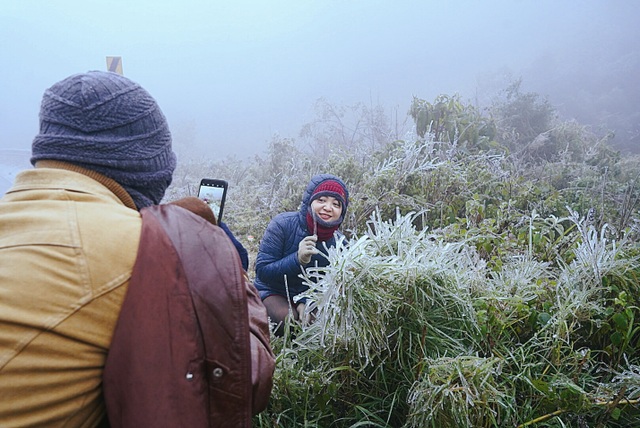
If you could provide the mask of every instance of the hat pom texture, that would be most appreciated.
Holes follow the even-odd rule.
[[[39,160],[57,160],[70,162],[101,173],[115,180],[129,192],[138,208],[159,203],[171,181],[176,164],[176,158],[171,147],[171,136],[166,119],[153,97],[138,84],[116,73],[93,71],[71,76],[55,84],[44,92],[40,112],[40,132],[33,140],[31,161],[33,165]]]

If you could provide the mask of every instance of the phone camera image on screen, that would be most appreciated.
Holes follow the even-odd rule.
[[[215,213],[219,213],[220,209],[220,203],[222,198],[223,190],[222,188],[214,188],[216,187],[207,188],[205,187],[201,195],[200,194],[201,199],[207,203],[212,209]]]
[[[210,206],[215,215],[216,219],[220,221],[223,211],[226,194],[227,184],[225,180],[209,179],[203,179],[201,182],[198,197]]]

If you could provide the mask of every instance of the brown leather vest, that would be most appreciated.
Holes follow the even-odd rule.
[[[103,376],[107,413],[111,427],[251,427],[251,416],[266,408],[270,393],[275,362],[270,346],[267,315],[254,287],[247,279],[235,248],[222,229],[177,206],[162,205],[146,208],[141,211],[143,222],[139,249],[128,291],[117,323]]]

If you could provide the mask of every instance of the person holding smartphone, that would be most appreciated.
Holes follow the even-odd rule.
[[[249,259],[248,252],[242,244],[234,235],[225,222],[219,221],[210,205],[206,201],[199,197],[188,196],[168,203],[180,206],[200,216],[212,224],[221,228],[232,242],[240,258],[242,266],[245,272],[248,271],[249,263]]]
[[[254,286],[248,281],[232,243],[221,229],[180,207],[161,203],[177,165],[167,121],[155,100],[142,86],[117,73],[93,71],[69,76],[46,89],[40,107],[39,132],[32,142],[32,167],[17,174],[13,185],[0,200],[0,426],[75,427],[178,427],[250,427],[252,415],[265,409],[270,395],[275,364],[266,311]]]
[[[282,335],[284,323],[290,312],[295,320],[300,320],[305,308],[305,301],[297,301],[296,296],[308,289],[300,277],[301,269],[311,266],[327,266],[328,260],[320,253],[325,245],[331,247],[336,245],[336,234],[346,215],[349,195],[346,185],[340,178],[330,174],[321,174],[312,177],[304,193],[299,211],[281,213],[275,216],[268,225],[260,244],[256,262],[256,277],[254,283],[259,292],[272,324],[276,324],[275,335]]]

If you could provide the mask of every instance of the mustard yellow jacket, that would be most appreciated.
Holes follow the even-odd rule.
[[[37,168],[19,173],[14,185],[0,201],[0,426],[88,427],[97,425],[104,416],[104,406],[101,394],[101,375],[116,321],[128,284],[136,256],[141,230],[141,218],[139,212],[126,206],[115,194],[102,184],[83,174],[61,169]]]

